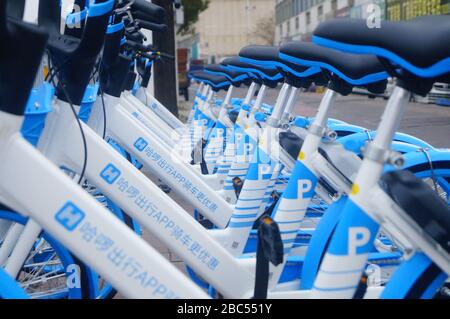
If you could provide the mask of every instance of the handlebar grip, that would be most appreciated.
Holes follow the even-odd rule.
[[[138,42],[132,41],[134,40],[129,40],[127,39],[125,43],[126,43],[126,45],[136,51],[146,51],[144,45]]]
[[[174,1],[174,5],[176,9],[182,8],[181,7],[182,5],[181,0],[174,0],[173,3]]]
[[[127,33],[126,35],[127,39],[132,40],[134,42],[138,43],[144,41],[145,37],[141,32],[136,32],[132,33]]]
[[[141,52],[140,51],[139,55],[144,58],[149,59],[147,60],[152,61],[156,60],[157,56],[149,53]]]
[[[157,16],[149,15],[141,11],[137,10],[132,12],[132,16],[136,19],[142,20],[150,22],[163,24],[165,21],[165,20],[164,16]]]
[[[159,17],[164,20],[166,16],[166,12],[163,8],[159,6],[144,0],[135,0],[132,6],[132,8],[142,12],[147,15],[157,17]]]
[[[160,51],[159,56],[161,57],[168,60],[173,60],[171,61],[175,60],[175,56],[165,53],[161,53]]]
[[[140,20],[136,20],[139,26],[145,29],[156,32],[163,33],[167,32],[168,27],[164,24],[158,24],[146,21]]]
[[[152,61],[158,59],[158,57],[168,60],[175,60],[175,57],[172,55],[164,53],[158,52],[154,52],[150,53],[140,52],[139,54],[143,57],[144,57]]]

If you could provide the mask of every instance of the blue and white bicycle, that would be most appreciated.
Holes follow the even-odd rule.
[[[192,76],[200,85],[188,122],[183,125],[146,91],[152,61],[165,56],[144,43],[140,28],[164,31],[163,10],[145,1],[76,1],[84,10],[69,15],[63,36],[59,27],[61,11],[59,1],[40,0],[39,28],[26,23],[12,11],[9,0],[0,3],[0,34],[8,45],[2,48],[0,103],[1,146],[0,197],[5,207],[0,213],[0,292],[3,297],[22,298],[27,293],[36,298],[86,298],[113,297],[114,288],[128,298],[208,298],[202,288],[209,287],[209,297],[257,298],[431,298],[446,280],[450,265],[448,258],[450,151],[435,149],[428,143],[396,131],[411,92],[425,95],[434,81],[447,81],[450,72],[443,61],[450,56],[446,42],[450,29],[447,16],[420,18],[410,22],[386,23],[380,30],[368,30],[362,21],[329,21],[316,30],[315,44],[295,42],[278,47],[246,47],[236,56]],[[384,91],[388,75],[397,79],[398,85],[389,102],[376,133],[328,117],[337,94],[348,95],[356,85],[377,93]],[[293,117],[293,107],[299,92],[313,83],[329,87],[314,118]],[[160,240],[189,266],[188,278],[139,237],[141,227]],[[205,228],[142,172],[150,171],[187,201],[216,227]],[[418,48],[391,38],[395,34],[415,34],[409,30],[424,30],[431,34]],[[283,83],[277,102],[272,108],[263,103],[267,90]],[[233,86],[250,85],[245,100],[232,99]],[[45,81],[34,81],[44,62],[49,68]],[[224,101],[218,104],[214,91],[228,90]],[[425,44],[434,48],[435,56],[422,53]],[[82,21],[80,28],[70,29],[72,19]],[[20,79],[12,81],[12,74],[22,74]],[[256,85],[261,86],[255,101]],[[259,266],[270,263],[268,270]]]

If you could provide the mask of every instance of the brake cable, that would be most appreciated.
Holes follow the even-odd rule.
[[[423,152],[425,155],[427,159],[428,163],[430,167],[431,172],[431,176],[436,193],[438,193],[438,187],[436,175],[434,169],[434,168],[431,157],[428,151],[430,150],[427,148],[421,148],[417,151],[419,152]]]
[[[58,79],[61,83],[61,87],[74,115],[79,127],[83,143],[84,155],[83,165],[78,182],[79,185],[81,185],[83,181],[87,166],[88,156],[87,142],[85,134],[80,120],[71,99],[68,93],[64,82],[61,76],[61,69],[70,59],[66,59],[62,64],[57,67],[54,67],[49,74],[53,72],[49,80],[53,85],[56,89],[56,85],[54,81],[54,77],[58,75]],[[48,52],[48,58],[52,65],[54,65],[52,57],[50,52]]]
[[[365,130],[365,132],[367,136],[369,142],[372,142],[373,141],[373,137],[370,130]]]

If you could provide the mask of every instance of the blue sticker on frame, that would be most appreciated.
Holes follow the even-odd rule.
[[[55,214],[55,219],[66,229],[71,232],[76,229],[76,228],[81,222],[85,217],[84,212],[76,206],[76,205],[69,201]]]

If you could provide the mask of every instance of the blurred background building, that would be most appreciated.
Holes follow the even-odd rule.
[[[207,9],[199,14],[199,18],[193,29],[192,33],[183,36],[179,36],[178,48],[186,48],[190,49],[191,60],[203,60],[209,63],[218,62],[224,58],[237,54],[241,48],[249,44],[273,44],[274,40],[274,33],[275,25],[274,21],[275,5],[275,0],[210,0]]]
[[[310,40],[312,33],[319,23],[327,19],[340,17],[367,18],[373,13],[373,6],[368,5],[375,4],[379,10],[380,18],[394,21],[411,19],[418,16],[433,14],[446,14],[450,12],[449,0],[277,0],[275,11],[276,20],[275,43],[279,43],[291,40]]]
[[[377,19],[393,21],[406,20],[425,15],[450,14],[450,0],[208,0],[202,0],[208,3],[207,8],[198,14],[198,20],[190,31],[183,35],[177,34],[178,56],[179,88],[187,87],[189,82],[185,74],[190,70],[202,69],[205,64],[221,62],[224,58],[236,55],[242,47],[251,44],[259,44],[278,45],[284,42],[294,40],[310,41],[314,30],[322,21],[333,18],[348,18],[371,19],[376,15]],[[417,97],[418,102],[433,103],[442,99],[450,100],[450,86],[437,83],[426,99]]]

